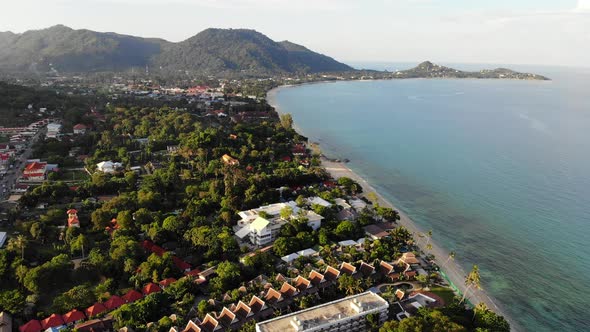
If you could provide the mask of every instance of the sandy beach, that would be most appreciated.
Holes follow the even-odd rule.
[[[379,205],[389,207],[398,211],[400,215],[400,220],[398,223],[406,228],[413,233],[415,238],[418,242],[421,250],[435,256],[436,263],[441,267],[447,259],[449,252],[438,245],[434,239],[428,241],[432,246],[432,250],[427,250],[423,247],[426,241],[417,235],[426,233],[421,229],[404,213],[387,200],[379,193],[364,179],[354,172],[343,163],[331,161],[326,158],[322,157],[322,166],[330,173],[333,178],[347,177],[352,179],[361,185],[363,189],[363,195],[373,192],[377,196]],[[486,306],[504,317],[510,322],[512,331],[520,331],[514,322],[484,290],[478,290],[471,288],[466,298],[474,305],[483,302]],[[466,289],[464,282],[467,272],[458,264],[454,260],[450,260],[445,266],[443,271],[451,283],[463,293]]]

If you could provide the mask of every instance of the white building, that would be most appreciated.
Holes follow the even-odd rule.
[[[349,203],[355,210],[359,212],[363,210],[367,205],[363,200],[359,199],[351,199],[350,198]]]
[[[47,126],[47,132],[46,137],[49,138],[57,138],[58,135],[61,130],[62,126],[61,124],[57,123],[49,123]]]
[[[121,169],[122,168],[122,164],[118,162],[106,161],[104,161],[97,164],[97,171],[99,171],[105,173],[114,173]]]
[[[311,205],[319,205],[323,207],[328,207],[328,208],[332,206],[332,204],[325,200],[321,198],[316,196],[317,197],[307,198],[307,202]]]
[[[291,219],[301,215],[307,219],[307,224],[314,230],[319,229],[324,218],[320,215],[312,211],[303,210],[298,207],[294,201],[290,201],[285,203],[278,203],[260,207],[252,210],[242,211],[238,213],[242,219],[238,223],[234,228],[235,234],[238,238],[243,239],[247,237],[251,243],[256,245],[261,246],[274,242],[278,235],[281,227],[287,223]],[[292,212],[290,217],[285,219],[280,216],[281,211],[286,208],[290,208]]]
[[[380,326],[388,319],[388,313],[389,303],[378,295],[369,291],[364,293],[358,294],[286,315],[284,315],[265,321],[256,324],[256,332],[311,332],[315,331],[330,332],[345,331],[350,332],[367,331],[366,318],[369,314],[377,314]]]

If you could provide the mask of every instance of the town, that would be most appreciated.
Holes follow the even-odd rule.
[[[21,114],[0,128],[0,168],[3,186],[0,221],[0,294],[1,322],[22,332],[47,331],[334,331],[346,328],[355,331],[408,331],[412,326],[433,325],[432,331],[510,331],[506,320],[481,304],[473,303],[445,278],[444,265],[452,262],[455,254],[442,258],[445,264],[437,265],[429,250],[432,233],[414,234],[399,224],[400,215],[397,210],[381,205],[375,194],[349,177],[333,177],[321,164],[327,160],[312,142],[295,131],[290,114],[278,114],[265,100],[265,92],[285,80],[207,80],[198,85],[165,87],[146,80],[120,80],[102,89],[73,81],[47,80],[40,89],[59,90],[58,101],[30,100],[16,106]],[[465,279],[468,290],[481,287],[476,265]],[[25,100],[38,92],[11,86],[14,100]],[[76,101],[71,110],[59,106]]]

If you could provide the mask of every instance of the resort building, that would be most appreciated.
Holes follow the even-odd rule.
[[[239,160],[236,159],[227,154],[224,154],[222,157],[222,161],[227,165],[234,166],[238,166],[239,164]]]
[[[68,216],[68,227],[80,227],[80,223],[77,214],[78,211],[74,209],[70,209],[66,212]]]
[[[376,314],[381,325],[387,320],[388,314],[389,303],[375,293],[369,291],[364,293],[358,294],[286,315],[280,316],[276,318],[256,324],[256,332],[287,332],[320,331],[326,332],[331,331],[348,331],[352,332],[361,331],[366,331],[366,317],[371,314]]]
[[[278,203],[260,207],[252,210],[242,211],[238,213],[242,219],[238,223],[234,228],[235,234],[239,239],[244,239],[248,238],[251,243],[258,246],[262,246],[274,242],[278,235],[280,228],[291,219],[301,215],[307,219],[307,223],[313,230],[317,230],[321,226],[321,222],[324,218],[320,215],[314,212],[300,209],[294,201],[290,201],[285,203]],[[281,212],[286,208],[291,209],[291,216],[287,218],[281,217]]]
[[[23,178],[29,181],[44,181],[47,169],[47,162],[39,162],[35,161],[26,165],[23,171]]]

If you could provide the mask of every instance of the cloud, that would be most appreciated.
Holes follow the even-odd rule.
[[[590,11],[590,0],[578,0],[577,6],[575,10],[576,11]]]

